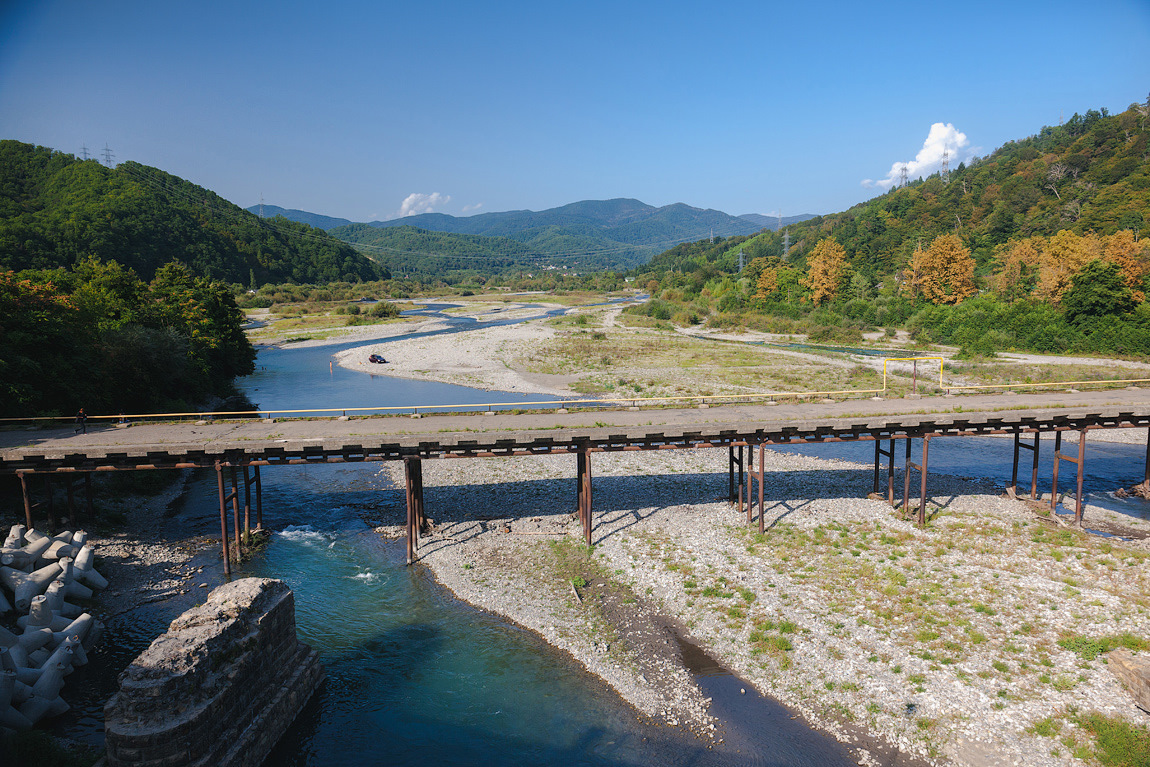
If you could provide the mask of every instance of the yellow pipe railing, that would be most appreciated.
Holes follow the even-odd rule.
[[[931,357],[895,358],[884,358],[883,363],[883,391],[885,392],[887,388],[887,366],[889,362],[912,362],[936,360],[940,362],[939,371],[939,387],[943,389],[943,364],[946,358],[935,356]]]
[[[90,420],[119,421],[222,417],[252,417],[267,418],[283,415],[332,417],[333,414],[407,412],[416,413],[434,410],[491,411],[495,408],[516,409],[529,406],[574,405],[611,406],[692,401],[697,401],[701,404],[714,403],[748,402],[771,399],[886,394],[888,389],[888,363],[938,360],[940,364],[939,387],[947,392],[1004,389],[1150,383],[1150,378],[1010,384],[946,386],[943,380],[943,357],[915,357],[911,358],[883,358],[883,385],[881,389],[778,392],[717,395],[695,395],[619,398],[558,399],[517,402],[495,402],[297,409],[234,411],[214,411],[101,415],[89,415]],[[0,418],[0,423],[59,421],[71,422],[75,417],[61,416],[25,417]]]

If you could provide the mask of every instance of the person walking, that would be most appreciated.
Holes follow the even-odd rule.
[[[75,420],[76,424],[75,433],[81,432],[86,434],[86,424],[87,416],[83,407],[80,409],[76,415]]]

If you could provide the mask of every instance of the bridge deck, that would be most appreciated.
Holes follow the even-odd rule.
[[[207,423],[147,423],[126,428],[90,427],[88,434],[75,434],[71,428],[0,432],[0,473],[72,472],[215,466],[215,462],[285,464],[336,461],[383,461],[417,457],[491,457],[589,451],[643,450],[909,437],[1044,432],[1150,426],[1150,391],[1122,391],[877,401],[851,400],[832,404],[730,405],[706,409],[625,410],[554,413],[441,414],[415,420],[405,417],[274,421],[254,419]]]

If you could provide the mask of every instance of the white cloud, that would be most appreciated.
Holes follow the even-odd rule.
[[[463,206],[462,211],[464,213],[468,213],[476,211],[483,207],[483,203],[482,202],[474,204]]]
[[[866,178],[861,182],[864,187],[888,189],[900,182],[903,168],[905,165],[908,180],[914,180],[920,177],[925,177],[941,169],[944,151],[948,152],[952,168],[957,164],[959,150],[970,145],[966,135],[955,128],[952,124],[939,122],[932,125],[922,147],[913,160],[893,163],[887,177],[878,181]]]
[[[403,201],[397,217],[401,218],[426,213],[434,212],[434,207],[445,205],[451,200],[450,195],[442,195],[436,191],[430,194],[420,193],[409,194]]]

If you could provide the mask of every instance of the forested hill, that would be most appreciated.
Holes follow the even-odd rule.
[[[427,231],[409,226],[382,228],[360,223],[332,229],[331,234],[363,248],[376,257],[389,263],[396,274],[419,275],[433,275],[450,283],[476,275],[490,276],[512,271],[523,271],[540,265],[527,246],[512,239]]]
[[[373,226],[385,227],[407,225],[429,230],[490,236],[502,236],[528,243],[540,230],[556,228],[564,234],[599,237],[613,242],[661,250],[680,241],[694,241],[711,232],[723,236],[756,233],[761,227],[753,223],[716,210],[696,208],[680,203],[659,207],[655,207],[634,199],[618,198],[609,200],[587,200],[541,211],[526,210],[488,213],[465,217],[431,213],[382,222],[372,222]]]
[[[148,281],[162,265],[175,260],[185,263],[199,276],[239,283],[320,282],[370,280],[388,276],[379,267],[350,246],[316,228],[281,218],[262,220],[208,190],[154,168],[129,161],[108,169],[95,160],[80,160],[71,155],[12,140],[0,140],[0,270],[72,268],[88,255],[127,266]]]
[[[1049,237],[1066,228],[1079,235],[1092,231],[1103,237],[1124,229],[1141,230],[1150,219],[1150,104],[1135,104],[1120,114],[1111,115],[1104,109],[1075,115],[1062,126],[1045,127],[1036,135],[1006,144],[990,155],[952,169],[948,183],[935,174],[834,215],[818,217],[789,227],[794,255],[807,255],[819,239],[830,236],[848,252],[853,269],[875,276],[887,275],[908,264],[916,247],[944,234],[957,234],[971,251],[983,272],[996,266],[995,249],[1010,240],[1039,236]]]

